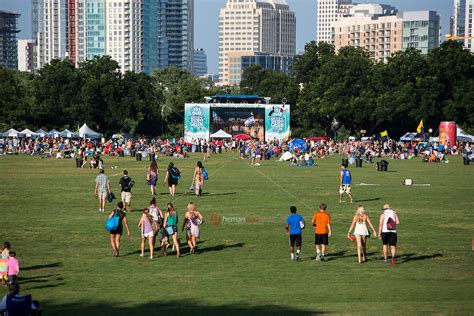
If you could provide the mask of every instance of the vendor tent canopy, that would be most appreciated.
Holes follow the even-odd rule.
[[[36,133],[31,131],[32,130],[26,129],[25,129],[20,132],[21,136],[26,137],[36,137],[37,135]]]
[[[241,140],[248,140],[252,138],[250,136],[243,133],[242,133],[240,134],[239,134],[233,137],[236,139]]]
[[[39,137],[43,137],[47,136],[47,132],[42,129],[40,129],[36,131],[36,133]]]
[[[401,137],[400,140],[401,141],[413,141],[416,137],[416,133],[407,133]]]
[[[87,138],[94,139],[101,138],[103,135],[100,133],[96,132],[90,128],[84,123],[84,124],[79,130],[79,136],[83,138]]]
[[[77,138],[78,136],[78,134],[70,131],[67,129],[63,130],[60,134],[60,136],[63,138]]]
[[[51,137],[52,137],[56,138],[60,136],[60,132],[55,129],[52,129],[52,130],[48,132],[48,136]]]
[[[470,142],[474,143],[474,136],[468,134],[458,127],[457,130],[457,140],[461,142]]]
[[[18,137],[20,133],[14,129],[11,129],[7,131],[2,134],[2,137]]]
[[[233,136],[220,129],[219,131],[215,133],[210,135],[211,138],[230,138]]]
[[[289,152],[286,152],[281,156],[280,161],[288,161],[292,159],[293,158],[293,154]]]
[[[290,142],[289,143],[289,148],[291,152],[294,151],[295,148],[297,148],[302,151],[304,151],[307,149],[307,145],[305,140],[301,139],[295,139]]]

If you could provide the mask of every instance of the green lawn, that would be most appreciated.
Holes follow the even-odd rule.
[[[183,314],[250,314],[257,313],[290,314],[339,313],[362,314],[438,313],[445,314],[472,314],[474,310],[474,258],[471,244],[474,233],[474,166],[463,166],[461,157],[452,157],[449,164],[425,164],[420,161],[390,161],[389,173],[376,172],[375,165],[352,168],[354,204],[338,204],[338,174],[340,157],[318,160],[315,168],[292,167],[277,161],[264,161],[260,167],[253,167],[233,153],[213,157],[205,163],[210,176],[201,198],[194,197],[188,189],[194,165],[201,155],[192,155],[190,159],[173,161],[181,169],[183,177],[173,200],[182,219],[187,202],[194,201],[207,220],[211,215],[261,217],[259,222],[214,225],[209,220],[202,227],[198,253],[192,257],[186,254],[179,259],[174,256],[160,257],[151,260],[139,257],[140,235],[137,226],[141,213],[137,211],[128,215],[133,237],[122,239],[121,258],[112,257],[107,233],[104,227],[106,215],[100,214],[93,194],[96,171],[75,168],[74,160],[59,161],[20,156],[0,157],[0,241],[9,240],[20,261],[22,292],[31,294],[42,303],[45,315],[60,314],[114,315],[125,314],[155,315],[164,311]],[[399,265],[385,265],[381,259],[381,241],[371,239],[368,243],[369,262],[358,265],[355,245],[345,237],[357,204],[363,204],[375,223],[383,203],[389,203],[399,213]],[[308,222],[321,201],[327,203],[333,222],[333,236],[330,240],[328,262],[315,262],[313,246],[314,235],[310,225],[304,230],[303,262],[290,262],[284,224],[290,205],[295,205]],[[104,158],[114,191],[119,196],[118,175],[125,167],[136,182],[133,193],[133,208],[145,208],[152,195],[144,182],[148,161],[138,162],[129,158]],[[166,187],[159,185],[158,205],[163,208],[170,199]],[[430,183],[432,187],[404,187],[401,182],[406,178],[413,178],[416,183]],[[161,180],[169,159],[160,157],[159,164]],[[379,184],[375,186],[359,186],[358,183]]]

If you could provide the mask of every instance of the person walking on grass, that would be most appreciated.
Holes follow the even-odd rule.
[[[297,261],[300,259],[302,242],[302,230],[305,226],[305,222],[303,217],[299,214],[297,214],[297,210],[295,206],[291,206],[290,209],[291,215],[288,216],[286,220],[286,224],[285,228],[288,235],[289,233],[290,255],[290,259]],[[294,249],[296,245],[297,250],[295,255]]]
[[[153,240],[153,245],[155,245],[156,241],[156,236],[161,232],[162,234],[163,228],[163,214],[161,210],[161,209],[156,206],[156,200],[154,197],[150,202],[149,206],[148,207],[150,215],[152,216],[156,226],[158,227],[158,231],[155,232]]]
[[[170,196],[175,196],[175,195],[176,188],[178,184],[178,180],[182,177],[181,176],[179,169],[175,167],[173,163],[171,161],[168,166],[167,172],[163,183],[165,185],[167,182],[169,188]]]
[[[195,190],[196,197],[197,196],[201,196],[202,194],[202,187],[204,183],[203,168],[202,162],[200,161],[198,161],[194,171],[193,179]]]
[[[119,222],[116,230],[110,230],[110,237],[112,249],[112,255],[119,258],[120,242],[123,231],[123,225],[125,225],[127,232],[127,236],[130,237],[130,231],[127,219],[126,214],[123,209],[125,205],[121,201],[117,203],[117,208],[109,214],[109,219],[115,216],[119,216]]]
[[[134,182],[128,175],[128,171],[124,169],[123,174],[123,175],[119,181],[119,185],[121,186],[121,199],[124,204],[124,208],[129,212],[131,211],[131,196],[132,198],[131,190],[134,184]]]
[[[187,206],[187,211],[185,215],[185,219],[186,223],[189,227],[188,242],[189,247],[190,245],[190,255],[194,255],[197,244],[197,240],[200,236],[200,226],[203,221],[203,217],[201,213],[197,210],[194,203],[190,202]]]
[[[96,178],[95,192],[95,196],[98,197],[99,201],[99,212],[104,214],[105,210],[105,206],[108,193],[111,192],[110,187],[110,181],[109,177],[105,175],[105,172],[102,168],[99,172],[99,174]]]
[[[8,278],[8,284],[10,284],[17,281],[17,280],[19,273],[19,262],[17,258],[16,257],[16,252],[12,251],[9,254],[9,258],[7,262]]]
[[[152,161],[148,169],[147,175],[146,176],[146,180],[147,184],[150,188],[151,193],[152,195],[156,195],[156,185],[158,177],[158,167],[156,161]]]
[[[384,262],[388,263],[388,246],[390,246],[391,254],[391,263],[396,265],[396,257],[397,235],[397,227],[400,223],[397,213],[390,208],[389,204],[385,204],[382,210],[384,210],[380,216],[378,231],[378,235],[382,240],[383,246],[383,250]]]
[[[359,264],[366,261],[366,245],[367,239],[370,235],[367,225],[368,223],[372,230],[375,237],[377,237],[377,233],[370,219],[363,206],[359,206],[356,211],[353,217],[352,222],[350,226],[349,231],[347,236],[349,238],[353,229],[357,244],[357,248],[358,260]]]
[[[353,196],[351,190],[351,185],[352,179],[350,170],[349,170],[345,164],[342,164],[341,167],[339,185],[339,203],[343,203],[343,195],[344,193],[348,194],[350,201],[350,203],[353,203]]]
[[[3,243],[3,248],[1,252],[0,259],[0,275],[1,281],[4,286],[8,286],[8,265],[9,255],[11,247],[11,245],[8,241]]]
[[[331,235],[331,222],[330,215],[326,212],[327,205],[321,202],[320,206],[320,210],[314,213],[312,220],[312,224],[315,229],[315,241],[316,257],[316,261],[325,261],[325,256],[329,238]]]
[[[154,250],[154,246],[153,239],[154,241],[153,221],[153,217],[151,216],[148,208],[146,208],[143,212],[143,214],[138,225],[139,228],[141,228],[141,252],[140,257],[144,257],[145,242],[147,238],[148,240],[150,255],[150,259],[153,259]]]
[[[170,238],[172,239],[176,252],[177,257],[180,257],[180,247],[177,233],[178,217],[177,212],[172,203],[168,203],[166,211],[164,217],[164,221],[166,237],[163,241],[162,248],[163,246],[163,255],[166,256],[166,252],[169,245]]]

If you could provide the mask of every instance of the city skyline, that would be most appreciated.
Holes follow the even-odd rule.
[[[219,26],[219,12],[221,8],[225,6],[226,0],[195,0],[195,10],[194,21],[195,19],[194,49],[203,48],[207,55],[208,67],[209,73],[218,73]],[[287,0],[291,10],[295,12],[297,21],[296,42],[297,45],[296,52],[302,52],[306,43],[316,39],[316,0]],[[449,33],[449,24],[450,18],[453,14],[453,0],[397,0],[371,1],[361,0],[354,3],[380,3],[392,5],[396,7],[401,11],[416,10],[435,10],[441,17],[442,35]],[[17,38],[31,38],[31,0],[2,0],[0,6],[0,10],[14,11],[21,14],[18,23],[19,28],[21,31]]]

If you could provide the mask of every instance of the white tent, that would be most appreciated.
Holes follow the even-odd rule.
[[[287,151],[288,152],[286,152],[281,156],[280,161],[288,161],[292,159],[293,158],[293,154]]]
[[[38,135],[34,132],[28,129],[24,129],[24,130],[19,133],[23,135],[21,136],[30,137],[34,137]]]
[[[458,127],[457,128],[457,140],[463,142],[469,142],[474,143],[474,136],[468,134]]]
[[[219,131],[215,133],[210,135],[211,138],[230,138],[233,136],[220,129]]]
[[[89,138],[94,139],[101,138],[103,135],[100,133],[98,133],[91,129],[84,123],[84,124],[79,130],[79,136],[82,138]]]
[[[18,137],[20,133],[14,129],[11,129],[7,131],[2,134],[3,137]]]
[[[64,138],[75,138],[79,135],[76,133],[72,132],[67,129],[66,129],[60,133],[60,136]]]

